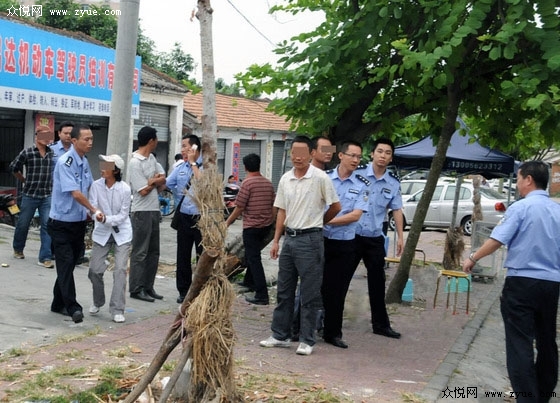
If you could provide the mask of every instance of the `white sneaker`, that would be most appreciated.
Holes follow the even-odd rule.
[[[260,346],[265,347],[283,347],[287,348],[291,346],[291,342],[289,341],[284,341],[275,339],[272,335],[269,338],[260,342]]]
[[[120,314],[115,314],[113,317],[113,321],[117,323],[121,323],[125,322],[125,318],[124,315]]]
[[[100,308],[96,306],[93,304],[92,304],[89,309],[89,313],[92,315],[96,315],[98,312],[99,314]]]
[[[301,355],[309,355],[311,354],[313,350],[313,346],[308,345],[305,343],[300,343],[296,351],[296,354]]]

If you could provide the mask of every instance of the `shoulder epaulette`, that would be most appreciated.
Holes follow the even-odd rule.
[[[365,177],[361,175],[357,174],[356,173],[356,178],[361,181],[367,186],[369,186],[371,182]]]
[[[361,164],[357,166],[356,170],[366,169],[367,168],[367,164]]]
[[[66,166],[69,167],[72,165],[73,159],[71,156],[69,156],[65,163]]]
[[[333,168],[331,169],[329,169],[325,171],[325,173],[330,174],[333,172],[334,172],[335,169]]]
[[[390,176],[394,178],[398,181],[400,182],[400,176],[395,172],[390,170],[389,173]]]

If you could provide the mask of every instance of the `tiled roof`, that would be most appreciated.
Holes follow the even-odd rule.
[[[216,94],[216,106],[217,124],[218,128],[225,128],[266,130],[289,131],[290,124],[284,118],[266,110],[270,101],[256,100],[235,96]],[[194,95],[190,93],[185,96],[183,102],[184,110],[195,117],[199,124],[201,123],[203,99],[203,94],[200,92]]]

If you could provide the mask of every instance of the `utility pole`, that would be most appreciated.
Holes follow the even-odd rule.
[[[118,21],[118,25],[116,49],[114,83],[111,102],[111,110],[108,133],[107,154],[118,154],[127,162],[131,153],[130,144],[132,101],[132,97],[135,63],[140,0],[120,0],[121,15]]]
[[[213,55],[212,16],[213,10],[209,0],[198,0],[198,8],[197,17],[200,21],[201,45],[202,78],[203,84],[203,112],[201,120],[202,126],[203,161],[206,169],[210,163],[216,165],[217,124],[216,115],[214,60]]]

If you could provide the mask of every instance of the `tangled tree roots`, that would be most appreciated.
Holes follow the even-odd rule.
[[[192,387],[189,395],[190,401],[205,401],[210,396],[198,395],[206,391],[215,391],[219,390],[226,396],[232,396],[234,392],[232,351],[234,342],[234,333],[230,310],[235,296],[232,288],[226,277],[222,275],[217,275],[210,278],[203,290],[190,306],[187,312],[186,322],[184,326],[191,338],[192,346],[193,369],[191,383]]]

